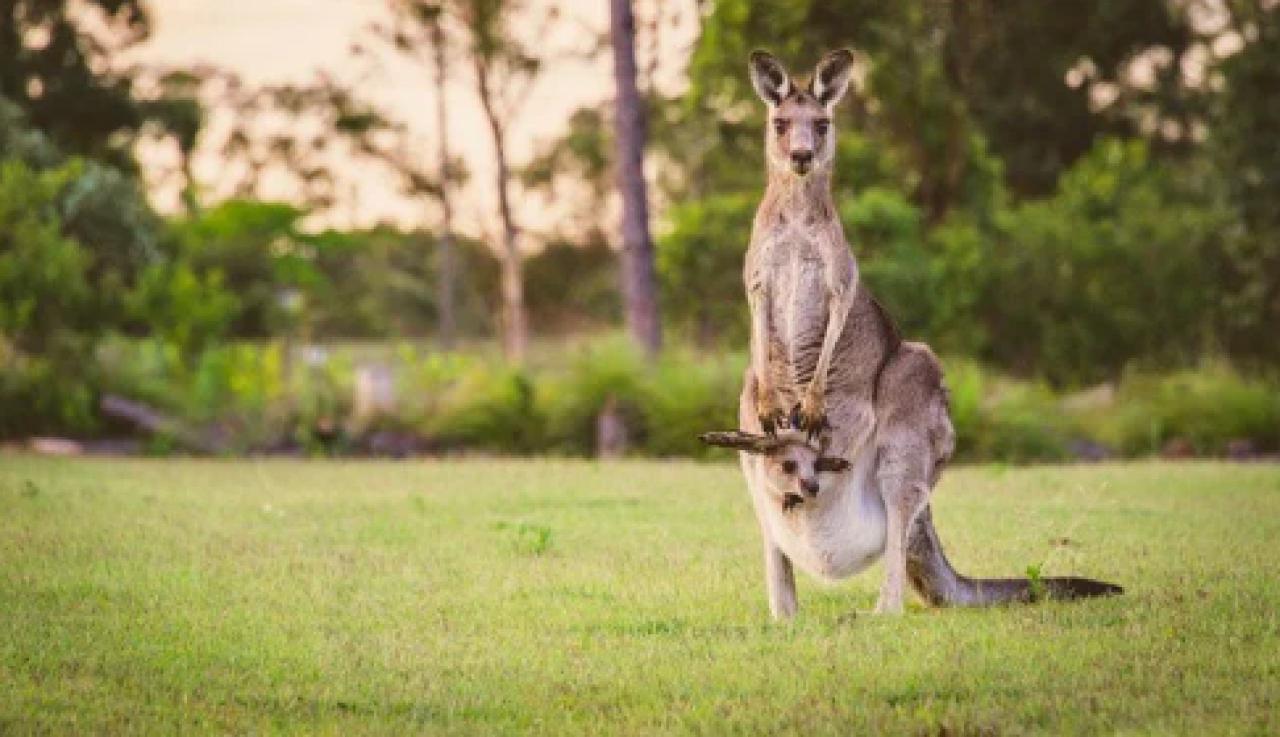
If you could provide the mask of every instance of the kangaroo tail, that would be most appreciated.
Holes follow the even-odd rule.
[[[973,579],[959,574],[947,560],[933,525],[930,508],[926,506],[916,519],[908,539],[907,570],[911,583],[924,599],[934,606],[986,606],[1010,602],[1029,602],[1044,599],[1073,599],[1122,594],[1124,589],[1119,585],[1078,577],[1013,578],[1005,579]]]

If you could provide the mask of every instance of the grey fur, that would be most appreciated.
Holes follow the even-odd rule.
[[[793,83],[775,58],[763,51],[751,54],[751,80],[771,112],[765,140],[769,183],[756,215],[743,275],[751,311],[751,358],[740,400],[740,431],[704,435],[708,443],[737,448],[763,536],[768,597],[774,617],[789,618],[797,609],[793,567],[824,578],[844,578],[884,557],[885,576],[876,608],[878,612],[901,612],[908,580],[928,602],[938,605],[978,605],[1030,599],[1036,591],[1067,597],[1119,593],[1119,587],[1083,579],[971,580],[954,572],[942,551],[929,512],[929,496],[955,445],[941,365],[925,344],[903,342],[888,315],[859,282],[857,264],[842,231],[830,191],[835,136],[829,115],[847,87],[853,55],[843,50],[823,57],[808,88]]]

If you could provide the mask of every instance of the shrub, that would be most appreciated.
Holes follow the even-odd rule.
[[[539,382],[539,403],[546,419],[546,430],[551,449],[558,452],[590,456],[595,452],[597,419],[607,402],[614,401],[626,424],[632,444],[642,441],[648,430],[643,411],[646,365],[642,354],[628,341],[615,337],[587,344],[577,351],[566,369],[548,371]]]
[[[1094,414],[1092,425],[1097,436],[1126,455],[1157,454],[1171,439],[1187,440],[1197,454],[1223,454],[1232,440],[1248,440],[1260,451],[1280,451],[1280,385],[1260,379],[1248,379],[1221,365],[1212,365],[1195,371],[1183,371],[1167,375],[1131,374],[1120,383],[1114,409]]]
[[[709,430],[737,428],[739,398],[746,359],[742,352],[700,357],[690,351],[669,350],[649,374],[644,384],[640,405],[645,427],[643,452],[660,456],[707,456],[712,451],[698,440],[698,435]]]
[[[529,453],[541,447],[545,437],[544,421],[535,403],[535,388],[531,377],[523,370],[502,365],[476,365],[473,370],[462,376],[447,389],[439,403],[440,413],[425,419],[425,429],[432,438],[446,447],[465,448],[517,454]]]
[[[957,434],[956,459],[961,460],[996,460],[1019,462],[1059,460],[1066,457],[1071,425],[1064,417],[1053,394],[1045,386],[998,378],[984,371],[975,363],[959,360],[948,360],[946,370],[946,382],[950,391],[952,420]]]

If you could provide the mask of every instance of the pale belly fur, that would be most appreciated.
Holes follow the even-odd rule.
[[[844,474],[824,477],[818,498],[808,499],[789,511],[784,511],[779,500],[765,492],[763,468],[756,466],[751,491],[754,504],[775,545],[786,554],[795,566],[818,578],[830,580],[842,579],[863,571],[880,558],[884,551],[886,535],[885,508],[874,478],[876,451],[872,446],[861,452],[850,470]]]

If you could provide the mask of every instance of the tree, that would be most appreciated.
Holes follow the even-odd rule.
[[[525,304],[521,252],[519,243],[520,229],[515,219],[511,199],[513,169],[509,156],[507,138],[510,126],[520,111],[541,69],[540,59],[514,30],[517,17],[528,22],[528,8],[516,0],[453,0],[455,12],[465,35],[464,47],[472,67],[475,89],[487,123],[494,152],[495,180],[502,231],[499,255],[501,264],[502,332],[504,351],[511,360],[522,361],[527,351],[529,329]],[[546,27],[557,16],[553,8],[530,38],[544,38]]]
[[[46,133],[57,148],[67,154],[87,156],[130,170],[134,166],[130,148],[133,138],[144,119],[132,96],[130,76],[112,71],[108,62],[112,53],[144,39],[150,29],[142,0],[0,0],[0,95],[16,104],[33,127]],[[92,32],[85,30],[91,23],[97,29]]]
[[[459,278],[453,231],[454,208],[450,188],[462,175],[461,167],[452,160],[449,146],[447,87],[450,73],[449,66],[450,47],[445,28],[445,8],[440,1],[404,0],[389,0],[393,14],[393,26],[375,28],[376,33],[406,58],[430,70],[436,97],[437,153],[433,181],[428,184],[427,177],[416,170],[417,162],[400,158],[385,159],[401,176],[410,195],[428,193],[437,200],[441,211],[440,234],[435,254],[437,279],[438,333],[442,347],[451,347],[455,341],[457,329],[457,300],[455,285]]]
[[[656,356],[662,346],[653,245],[649,230],[647,193],[643,166],[646,132],[644,104],[638,92],[635,50],[635,21],[630,0],[611,0],[611,36],[613,51],[616,94],[615,113],[618,188],[622,199],[623,290],[627,323],[633,337],[650,357]]]
[[[154,140],[172,139],[178,154],[177,176],[180,180],[180,200],[187,215],[195,215],[201,207],[199,188],[193,169],[193,160],[205,122],[205,110],[198,96],[207,76],[215,73],[209,68],[171,69],[161,71],[158,80],[159,95],[140,104],[149,121],[146,130]]]
[[[1220,76],[1223,90],[1217,101],[1209,142],[1232,203],[1239,211],[1243,228],[1228,251],[1223,276],[1231,292],[1222,307],[1223,337],[1232,355],[1260,365],[1274,367],[1280,355],[1280,344],[1273,338],[1280,315],[1280,195],[1280,97],[1275,93],[1280,86],[1280,7],[1275,3],[1240,0],[1228,4],[1231,14],[1227,30],[1247,42],[1241,50],[1220,63],[1214,73]]]
[[[437,281],[439,322],[438,329],[442,345],[446,348],[452,347],[456,336],[457,327],[455,285],[458,276],[453,238],[453,208],[450,195],[450,151],[448,133],[446,89],[448,77],[447,56],[443,26],[438,11],[430,19],[436,89],[437,152],[439,197],[442,214],[441,230],[437,249],[438,269]]]
[[[1185,117],[1194,112],[1182,91],[1171,87],[1191,42],[1185,11],[1172,4],[1142,0],[1090,0],[1072,5],[1070,13],[1047,3],[1000,3],[989,0],[906,0],[890,3],[861,0],[798,0],[786,3],[754,3],[743,0],[724,0],[713,5],[691,62],[687,108],[699,110],[685,121],[716,139],[715,165],[706,167],[718,193],[740,186],[742,170],[759,176],[759,108],[747,118],[742,113],[752,101],[743,68],[750,49],[766,45],[801,69],[825,49],[850,45],[860,52],[859,68],[866,76],[855,97],[842,108],[843,131],[863,134],[893,153],[914,200],[931,226],[940,223],[953,208],[969,208],[984,147],[1004,161],[1003,177],[1015,197],[1036,197],[1051,193],[1059,177],[1102,136],[1144,133],[1139,117]],[[1126,74],[1149,54],[1168,60],[1156,66],[1152,93],[1131,90]],[[1110,106],[1094,102],[1094,94],[1118,95]]]

